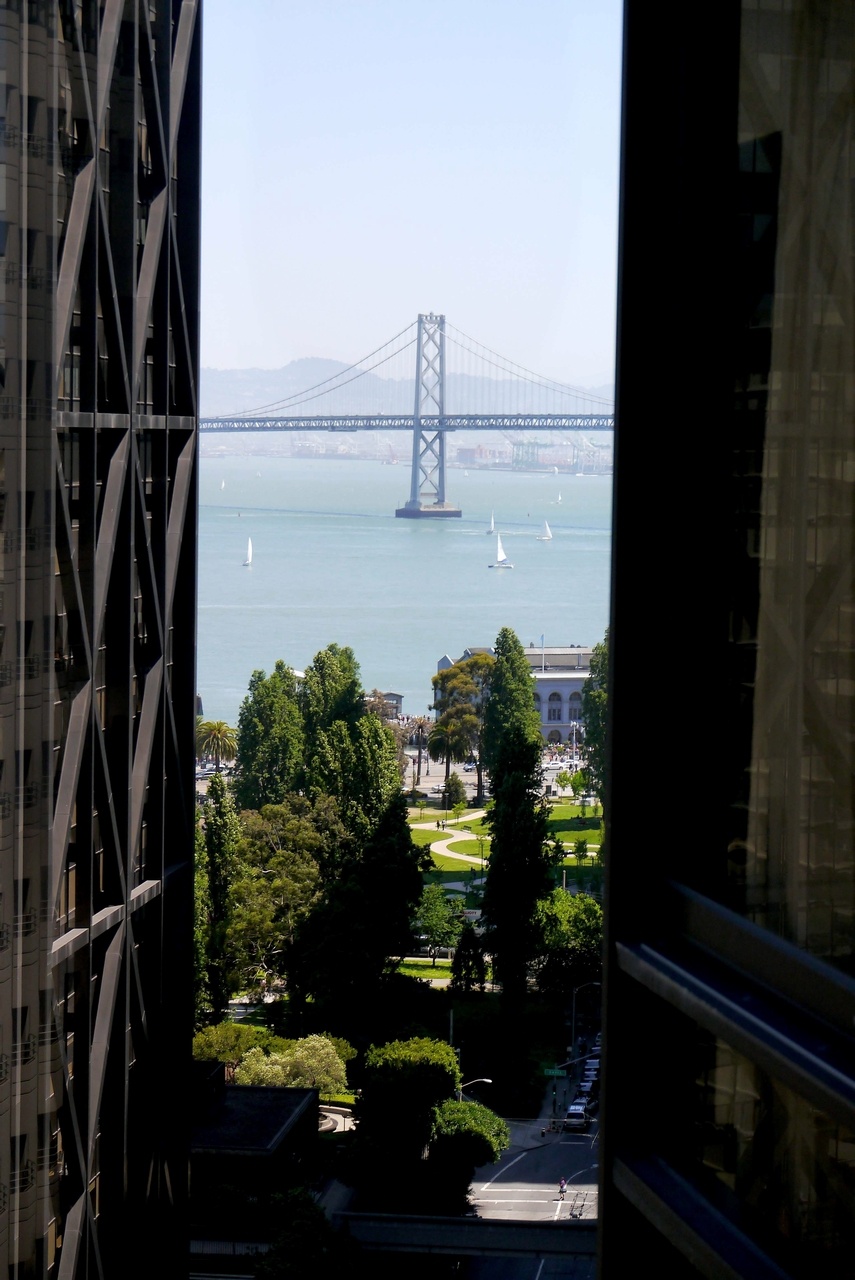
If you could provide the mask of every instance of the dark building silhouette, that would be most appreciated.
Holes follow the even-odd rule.
[[[606,1277],[625,1276],[627,1244],[647,1273],[664,1276],[849,1277],[855,1265],[855,758],[855,330],[853,276],[855,9],[834,0],[650,6],[627,0],[626,23],[611,707],[613,765],[608,869],[600,1267]],[[651,724],[644,638],[664,634],[656,678],[657,714]],[[655,476],[639,481],[651,432],[668,443]]]
[[[194,716],[196,373],[198,363],[199,5],[191,0],[11,0],[0,8],[0,686],[0,1272],[19,1278],[175,1274],[182,1268],[187,1172],[183,1059],[192,1013],[191,974]]]

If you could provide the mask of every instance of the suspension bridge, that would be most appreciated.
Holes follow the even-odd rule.
[[[425,314],[360,361],[277,402],[232,415],[200,418],[200,430],[215,432],[303,432],[408,431],[412,433],[412,462],[409,500],[395,514],[410,519],[459,517],[463,513],[446,498],[446,436],[452,431],[549,432],[590,432],[614,430],[613,405],[581,390],[538,375],[496,353],[446,323],[445,315]],[[412,359],[415,347],[415,381],[394,374]],[[477,401],[481,411],[471,412],[472,400]],[[404,403],[411,396],[412,409]]]

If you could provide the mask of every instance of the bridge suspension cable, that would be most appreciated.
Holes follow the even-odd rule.
[[[506,373],[512,373],[521,380],[562,395],[571,396],[584,401],[604,405],[613,408],[613,401],[593,394],[583,389],[543,376],[509,359],[469,336],[455,326],[446,322],[446,341],[452,343],[462,350],[468,351],[479,360]],[[485,352],[495,359],[489,359],[479,352]],[[468,347],[459,339],[465,339],[472,346]],[[458,339],[452,335],[457,333]]]
[[[245,417],[257,417],[263,413],[288,407],[294,407],[333,392],[384,364],[402,352],[415,344],[416,338],[415,334],[403,345],[366,368],[359,367],[417,327],[417,322],[413,321],[402,330],[370,353],[343,369],[311,386],[282,399],[250,410],[244,410],[228,415],[218,415],[222,419],[233,419]],[[338,381],[354,371],[358,370],[352,378],[348,378],[344,381]],[[317,395],[310,394],[317,391]]]

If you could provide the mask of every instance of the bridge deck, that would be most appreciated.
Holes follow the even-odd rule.
[[[417,422],[420,430],[444,432],[457,430],[476,431],[499,430],[507,431],[538,430],[566,431],[570,430],[609,431],[614,430],[614,416],[601,414],[502,414],[446,414],[442,416],[424,416],[417,419],[411,414],[394,415],[388,414],[303,417],[200,417],[199,424],[200,430],[228,432],[255,431],[313,431],[350,432],[362,430],[413,431]]]

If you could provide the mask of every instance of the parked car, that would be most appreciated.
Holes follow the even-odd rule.
[[[571,1131],[584,1132],[588,1129],[590,1122],[590,1117],[587,1105],[583,1103],[574,1103],[567,1110],[562,1127],[564,1131],[573,1132]]]
[[[463,767],[463,771],[469,773],[476,771],[476,765],[471,762],[466,762]]]

